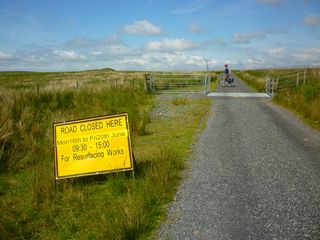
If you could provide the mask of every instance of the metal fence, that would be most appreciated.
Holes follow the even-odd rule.
[[[265,86],[265,90],[269,95],[274,96],[277,91],[279,91],[290,88],[297,87],[300,85],[303,85],[309,82],[311,78],[311,69],[309,68],[305,68],[303,69],[299,69],[292,72],[280,75],[280,74],[273,76],[268,76],[266,77]]]
[[[206,74],[186,74],[182,73],[180,74],[152,73],[147,73],[145,79],[145,91],[153,93],[202,93],[207,94],[210,90],[211,75]]]

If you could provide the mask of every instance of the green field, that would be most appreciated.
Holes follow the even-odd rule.
[[[167,204],[172,201],[196,134],[204,126],[212,100],[201,97],[191,98],[173,95],[169,97],[156,96],[144,93],[144,72],[120,72],[107,69],[102,70],[62,73],[42,73],[20,72],[0,73],[0,212],[0,239],[144,239],[150,236],[165,217]],[[69,179],[59,181],[57,192],[54,187],[53,134],[52,123],[68,120],[120,113],[128,112],[132,142],[138,170],[134,179],[130,173],[118,173]]]

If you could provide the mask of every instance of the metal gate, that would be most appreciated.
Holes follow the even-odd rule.
[[[145,91],[153,93],[202,93],[207,94],[210,90],[211,75],[205,74],[195,74],[181,73],[177,74],[163,73],[147,73],[145,80]]]

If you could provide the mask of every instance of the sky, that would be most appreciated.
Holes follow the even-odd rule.
[[[233,69],[254,69],[297,66],[320,66],[320,0],[231,0],[227,1],[213,0],[116,0],[0,0],[0,71],[74,71],[91,69],[110,68],[118,70],[165,71],[198,71],[223,69],[225,62]]]

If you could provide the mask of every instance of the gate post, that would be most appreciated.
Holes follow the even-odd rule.
[[[149,74],[145,74],[144,88],[145,92],[148,93],[148,82]]]
[[[272,80],[272,90],[271,95],[273,98],[274,94],[274,92],[275,88],[274,90],[275,86],[275,82],[273,77]]]
[[[268,80],[269,82],[268,74],[265,79],[265,92],[268,93]]]

